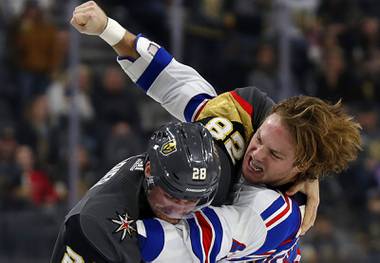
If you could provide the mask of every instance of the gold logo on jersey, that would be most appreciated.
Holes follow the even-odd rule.
[[[162,145],[161,149],[161,153],[166,156],[167,156],[175,152],[176,152],[177,148],[176,147],[176,142],[173,138],[173,140],[167,142],[163,145]]]

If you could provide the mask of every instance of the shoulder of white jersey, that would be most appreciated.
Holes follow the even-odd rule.
[[[258,249],[264,244],[266,235],[266,230],[260,217],[256,212],[246,207],[238,207],[230,204],[230,206],[214,207],[208,207],[196,212],[192,218],[187,219],[189,238],[187,245],[197,260],[197,262],[214,262],[226,259],[238,259]]]
[[[176,61],[171,54],[162,47],[139,34],[136,40],[136,50],[141,56],[136,60],[132,60],[127,57],[118,57],[118,62],[130,78],[150,96],[157,101],[175,117],[183,121],[190,121],[195,111],[209,99],[217,95],[215,91],[209,83],[204,79],[192,68]]]
[[[276,251],[287,249],[298,241],[298,234],[302,219],[300,208],[297,203],[288,196],[278,191],[265,188],[259,188],[252,200],[251,209],[256,210],[263,220],[267,233],[265,241],[261,248],[256,251],[254,255],[259,255]]]
[[[193,254],[199,262],[216,262],[220,257],[220,252],[226,250],[225,245],[227,244],[223,240],[225,230],[218,215],[213,208],[207,207],[199,211],[195,212],[193,217],[186,220],[188,225],[189,237],[191,249]]]
[[[230,240],[225,240],[231,237],[231,229],[222,224],[220,215],[216,212],[219,208],[206,207],[200,211],[195,212],[191,218],[182,221],[175,226],[163,221],[156,219],[150,219],[138,220],[137,225],[142,256],[145,261],[162,262],[175,262],[180,258],[182,262],[215,262],[218,260],[230,250],[231,244]],[[223,211],[223,217],[231,218],[237,216],[232,214],[235,211]]]
[[[259,214],[260,214],[268,230],[273,228],[285,221],[291,219],[292,222],[298,218],[293,218],[294,215],[300,215],[300,209],[297,203],[290,197],[286,195],[279,191],[272,190],[262,186],[262,187],[243,185],[238,197],[235,201],[235,204],[239,206],[249,205],[250,208],[255,210]]]
[[[249,207],[254,210],[259,214],[260,214],[269,207],[280,197],[283,195],[278,191],[273,190],[268,188],[263,185],[251,185],[243,183],[240,188],[235,194],[236,196],[234,201],[234,205],[238,206]]]
[[[137,220],[137,228],[140,250],[141,255],[144,262],[174,262],[180,259],[184,263],[190,263],[194,261],[185,244],[184,243],[182,234],[179,228],[169,223],[156,218],[149,219]]]

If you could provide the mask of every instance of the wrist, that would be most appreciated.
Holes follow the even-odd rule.
[[[104,30],[99,36],[111,46],[113,46],[120,42],[124,36],[125,32],[126,34],[126,29],[121,26],[118,22],[108,17],[107,22],[107,24]]]

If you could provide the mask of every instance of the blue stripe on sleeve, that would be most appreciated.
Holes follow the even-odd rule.
[[[280,196],[265,210],[261,213],[261,217],[262,217],[264,221],[268,218],[274,213],[277,211],[284,205],[285,201],[282,196]]]
[[[139,235],[140,248],[141,254],[144,261],[153,261],[161,252],[164,246],[164,231],[159,221],[155,219],[144,219],[143,221],[146,229],[147,239]]]
[[[162,71],[171,61],[173,57],[163,48],[160,48],[155,55],[153,59],[150,63],[146,69],[137,81],[136,83],[137,83],[146,93],[154,81]]]
[[[292,249],[289,254],[289,258],[288,256],[289,262],[294,262],[298,254],[297,251],[299,248],[299,243],[297,243]]]
[[[187,219],[188,225],[189,225],[191,242],[193,252],[200,262],[203,262],[203,255],[200,237],[200,232],[197,224],[196,223],[194,218],[190,218],[192,219]]]
[[[295,236],[300,226],[301,222],[300,212],[298,206],[296,202],[292,202],[292,211],[290,215],[282,222],[268,231],[267,234],[266,239],[261,248],[252,254],[261,254],[274,249],[278,249],[289,248],[292,244],[285,244],[280,246],[281,243],[288,239],[293,239],[290,243],[294,244],[296,237]]]
[[[191,119],[195,111],[199,105],[200,104],[206,99],[210,99],[213,97],[208,94],[202,93],[203,94],[199,94],[191,98],[184,111],[185,120],[188,122],[189,122],[193,121]]]

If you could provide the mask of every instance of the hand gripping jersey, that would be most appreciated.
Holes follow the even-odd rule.
[[[142,182],[144,177],[143,166],[144,156],[140,155],[122,161],[109,171],[99,182],[95,184],[68,214],[61,229],[57,240],[55,246],[51,260],[52,263],[106,262],[110,263],[135,262],[140,262],[140,254],[136,230],[136,219],[141,217],[141,215],[144,203],[141,203],[140,195],[144,193]]]
[[[202,262],[211,262],[227,260],[236,261],[245,261],[282,262],[294,262],[299,260],[298,239],[297,233],[301,222],[300,206],[290,198],[276,191],[258,187],[244,185],[239,197],[234,202],[233,206],[214,207],[206,208],[195,214],[194,218],[184,221],[174,226],[157,219],[151,219],[138,222],[138,229],[144,261],[165,262]],[[212,86],[193,69],[176,61],[165,49],[143,37],[139,36],[136,42],[136,49],[140,56],[137,60],[133,61],[123,57],[118,57],[118,62],[131,79],[135,82],[150,96],[158,102],[171,114],[182,121],[198,121],[203,123],[210,131],[217,143],[223,150],[228,162],[222,162],[222,180],[225,179],[224,172],[229,169],[232,175],[238,175],[244,153],[251,138],[273,105],[273,101],[256,88],[249,87],[225,93],[218,96]],[[237,182],[238,177],[232,177],[222,184],[219,204],[226,201],[223,197],[231,188],[227,187]]]
[[[140,220],[137,224],[143,260],[149,262],[186,262],[220,262],[227,261],[250,262],[300,262],[300,252],[298,246],[299,231],[302,217],[301,206],[297,201],[279,192],[264,187],[252,186],[244,184],[233,205],[218,207],[207,207],[195,213],[193,217],[183,221],[175,226],[158,219]]]
[[[140,56],[137,60],[133,61],[123,57],[118,57],[118,62],[131,79],[135,82],[150,96],[158,102],[171,114],[182,121],[200,121],[210,131],[217,143],[224,152],[222,156],[222,178],[217,196],[213,204],[219,205],[228,201],[226,192],[231,192],[231,187],[239,180],[241,162],[248,144],[254,132],[260,125],[274,104],[272,100],[259,90],[253,87],[244,88],[225,93],[218,96],[212,86],[192,68],[176,61],[165,49],[143,37],[138,37],[136,43],[136,49]]]

